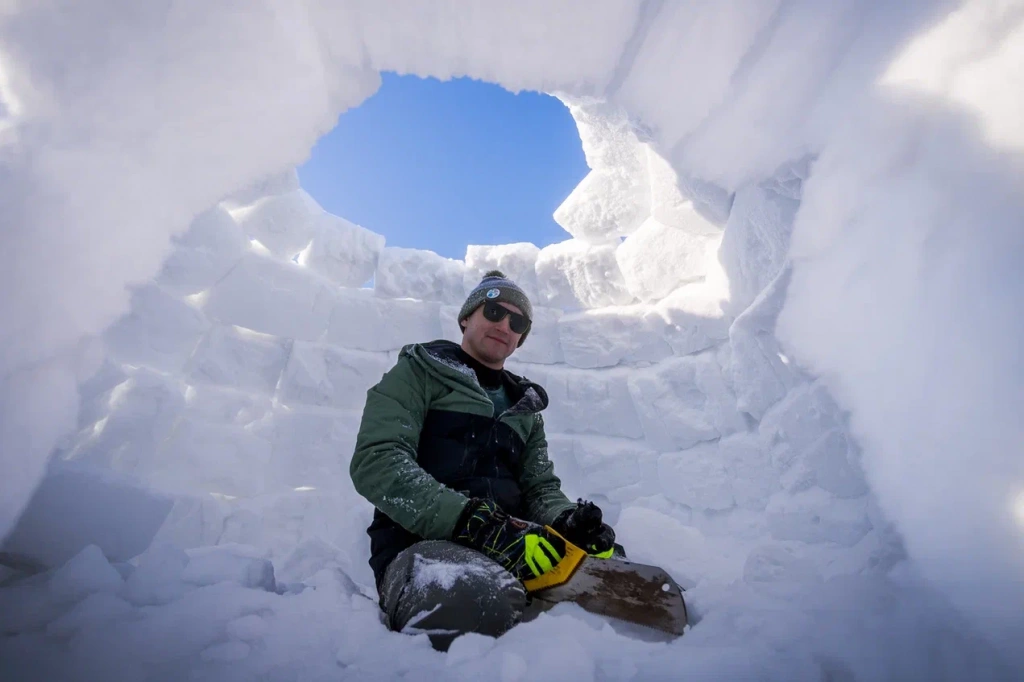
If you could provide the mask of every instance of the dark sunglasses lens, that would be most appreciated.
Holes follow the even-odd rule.
[[[484,307],[483,313],[485,318],[492,322],[500,322],[506,315],[510,316],[509,325],[510,329],[515,333],[520,334],[525,333],[530,327],[531,323],[529,319],[521,314],[515,313],[495,302],[487,302]]]
[[[522,315],[510,312],[510,329],[517,334],[524,334],[530,327],[530,320]]]
[[[484,307],[483,314],[486,319],[492,322],[499,322],[509,311],[496,303],[492,302],[487,302]]]

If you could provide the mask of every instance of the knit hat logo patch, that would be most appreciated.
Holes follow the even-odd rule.
[[[496,288],[489,289],[485,294],[488,299],[493,299],[497,298],[500,294],[500,290]]]

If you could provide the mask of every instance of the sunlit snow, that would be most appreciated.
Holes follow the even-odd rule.
[[[692,3],[595,0],[502,3],[329,1],[124,3],[7,2],[0,11],[0,600],[0,678],[105,680],[534,679],[564,679],[1009,680],[1024,677],[1024,421],[1024,294],[1023,3],[943,0],[891,3],[801,1]],[[632,558],[665,567],[687,590],[693,625],[681,640],[660,644],[565,603],[495,640],[467,634],[442,655],[421,635],[390,633],[382,623],[367,559],[370,505],[353,490],[347,471],[365,394],[409,342],[459,337],[456,313],[469,289],[492,267],[515,277],[534,300],[535,327],[509,367],[546,388],[548,449],[568,495],[597,501]],[[464,76],[558,95],[575,118],[590,172],[554,214],[566,237],[555,245],[470,245],[463,260],[388,245],[373,229],[327,213],[301,188],[294,170],[339,117],[377,90],[381,70],[444,78]]]

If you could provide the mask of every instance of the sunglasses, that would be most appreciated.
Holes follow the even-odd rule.
[[[524,315],[513,312],[496,302],[489,301],[484,303],[483,314],[488,321],[496,323],[501,321],[507,315],[510,317],[509,324],[511,331],[517,334],[524,334],[531,328],[531,320]]]

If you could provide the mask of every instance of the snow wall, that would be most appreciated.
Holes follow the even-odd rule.
[[[898,564],[947,596],[975,631],[1005,652],[1022,633],[1024,465],[1018,405],[1022,404],[1021,151],[1024,141],[1019,63],[1024,37],[1021,3],[918,2],[889,7],[850,2],[666,3],[589,2],[560,5],[425,3],[173,3],[158,9],[115,1],[88,8],[12,3],[0,10],[0,121],[3,248],[0,272],[0,463],[3,467],[0,529],[9,533],[50,464],[53,477],[94,465],[141,480],[169,513],[137,524],[142,547],[126,542],[125,559],[156,538],[181,547],[245,542],[283,561],[302,543],[326,542],[334,559],[365,585],[367,504],[352,491],[346,470],[364,393],[409,341],[456,336],[455,309],[482,272],[496,265],[525,285],[538,308],[536,329],[509,367],[546,386],[553,402],[546,414],[552,456],[569,492],[602,503],[634,557],[662,564],[690,582],[700,617],[735,596],[725,585],[815,584],[844,575],[885,574]],[[570,239],[554,246],[471,246],[462,262],[386,246],[383,237],[323,212],[289,173],[339,115],[373,93],[384,70],[444,78],[465,75],[520,89],[558,93],[576,118],[591,172],[555,213]],[[15,530],[5,550],[43,564],[68,557]],[[31,510],[38,529],[63,523],[47,500],[68,490],[43,485]]]

